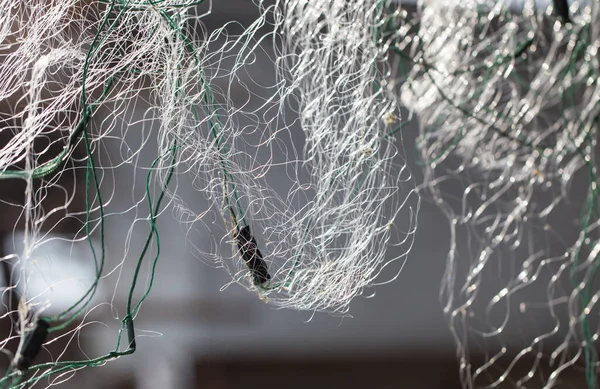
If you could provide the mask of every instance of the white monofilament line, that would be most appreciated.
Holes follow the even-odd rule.
[[[540,372],[545,389],[556,385],[562,372],[577,364],[586,365],[586,382],[593,388],[596,358],[590,349],[598,335],[586,321],[597,299],[592,286],[598,248],[595,215],[597,183],[594,153],[599,94],[597,49],[598,33],[594,28],[599,18],[599,6],[584,2],[570,5],[568,21],[553,8],[536,8],[533,1],[526,2],[520,13],[496,1],[472,1],[454,5],[432,1],[420,9],[418,39],[413,36],[400,44],[413,51],[415,65],[406,79],[402,92],[402,101],[420,116],[421,135],[418,141],[421,157],[427,169],[424,187],[435,199],[449,219],[453,238],[441,295],[458,347],[464,388],[495,387],[513,379],[518,388]],[[560,212],[569,209],[569,200],[578,193],[570,188],[579,170],[588,178],[588,204],[580,210],[581,233],[576,239],[568,238],[554,221]],[[542,329],[521,335],[525,344],[515,342],[509,334],[527,319],[535,321]],[[537,362],[522,376],[515,376],[514,366],[526,366],[532,356]],[[531,299],[537,287],[546,290],[548,300],[544,304]],[[478,351],[488,356],[481,365],[475,367],[469,357]],[[549,344],[555,351],[545,361]],[[466,235],[468,244],[459,237]]]
[[[410,188],[410,179],[403,160],[399,160],[393,139],[387,135],[384,118],[396,110],[394,98],[380,87],[384,54],[374,38],[375,30],[384,16],[378,2],[291,1],[264,9],[264,16],[274,13],[277,59],[280,81],[275,94],[266,99],[271,105],[283,107],[297,99],[302,133],[305,139],[304,149],[289,154],[297,157],[284,162],[292,168],[308,172],[308,181],[295,183],[285,197],[271,190],[262,176],[271,168],[247,158],[251,153],[276,154],[272,141],[261,143],[257,150],[251,150],[244,140],[245,134],[228,115],[241,115],[240,111],[213,102],[212,91],[200,90],[193,92],[198,79],[210,84],[207,73],[195,70],[200,60],[195,53],[184,53],[177,60],[179,68],[165,79],[162,109],[164,154],[175,138],[181,145],[181,155],[195,176],[194,183],[197,190],[210,194],[211,201],[223,216],[226,234],[235,249],[230,259],[219,254],[211,256],[227,268],[236,281],[255,291],[272,304],[293,309],[345,312],[349,303],[364,287],[372,284],[386,264],[395,260],[385,257],[386,247],[390,242],[393,219],[402,211],[409,209],[410,226],[399,242],[407,248],[411,246],[418,200]],[[236,229],[245,224],[249,226],[267,263],[271,279],[262,285],[253,285],[246,266],[240,259],[235,241]],[[300,131],[284,125],[286,120],[274,118],[259,126],[263,139],[275,140],[291,131]],[[199,136],[197,126],[189,127],[185,122],[196,115],[189,108],[201,105],[209,116],[203,122],[210,127]],[[242,46],[235,65],[241,68],[250,53],[246,47],[253,40],[247,30],[246,34],[228,43],[229,47]],[[202,216],[174,195],[179,216],[198,224]],[[295,209],[285,199],[308,199],[308,204]],[[183,96],[167,92],[176,84],[183,85]],[[405,249],[398,258],[401,263],[409,249]],[[181,71],[182,63],[190,66],[186,72]],[[236,74],[232,73],[230,79],[235,81]]]
[[[209,33],[201,30],[195,1],[132,2],[128,1],[82,2],[71,0],[21,2],[6,0],[0,1],[0,46],[6,53],[0,63],[0,99],[27,102],[14,104],[10,118],[17,131],[0,153],[1,177],[24,179],[28,182],[23,209],[25,221],[25,253],[32,250],[38,231],[54,228],[44,216],[57,209],[40,209],[42,191],[57,183],[50,175],[65,173],[58,168],[72,157],[75,146],[86,150],[84,175],[87,210],[72,212],[64,203],[65,218],[77,216],[88,221],[81,231],[104,240],[105,222],[118,215],[132,213],[130,235],[140,220],[150,224],[151,250],[157,250],[160,232],[154,223],[170,205],[190,230],[203,230],[211,240],[210,249],[198,248],[198,256],[226,269],[233,279],[276,306],[302,310],[345,313],[351,300],[367,287],[396,277],[413,243],[419,201],[406,164],[389,133],[398,113],[394,94],[385,87],[386,49],[379,46],[378,31],[385,18],[384,2],[376,1],[289,1],[267,6],[260,1],[261,17],[238,36],[227,35],[227,25]],[[119,253],[107,243],[93,254],[98,279],[118,274],[117,284],[129,282],[121,273],[126,261],[137,260],[128,235],[121,257],[107,258],[106,252]],[[260,50],[265,51],[267,39],[273,39],[276,58],[277,83],[266,87],[242,78]],[[147,177],[143,187],[131,188],[131,205],[115,204],[111,177],[128,167]],[[208,202],[206,209],[192,209],[176,189],[186,179]],[[261,254],[269,275],[257,275],[256,258],[239,248],[242,232]],[[71,310],[47,319],[67,324],[90,309],[88,296]],[[267,175],[275,168],[283,166],[290,181],[288,189],[273,189]],[[235,106],[229,93],[241,84],[258,103]],[[33,139],[44,138],[63,147],[58,156],[33,148]],[[103,155],[103,144],[120,139],[121,161]],[[142,152],[157,156],[150,166],[137,165]],[[136,131],[141,133],[142,143],[130,148],[128,138]],[[273,32],[262,38],[257,33],[272,19]],[[399,245],[395,257],[385,253],[388,245]],[[146,293],[127,315],[134,318]],[[141,119],[133,119],[139,105],[145,111]],[[394,263],[396,268],[382,278],[383,269]],[[40,180],[43,190],[37,193],[32,180]],[[289,106],[297,110],[298,117],[289,118]],[[303,146],[286,141],[301,137]],[[250,118],[253,127],[238,124]],[[148,250],[140,248],[140,262]],[[229,59],[235,64],[227,70],[225,64]],[[139,277],[133,276],[131,294]],[[131,322],[122,322],[132,334]],[[225,88],[214,87],[225,79]],[[24,161],[25,170],[14,169]],[[151,266],[147,279],[155,277]],[[164,191],[167,199],[159,206]]]

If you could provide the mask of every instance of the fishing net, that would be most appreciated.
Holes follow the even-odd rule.
[[[7,243],[2,263],[6,278],[4,320],[12,334],[0,343],[10,363],[0,387],[52,386],[69,379],[76,370],[105,363],[136,351],[135,318],[150,295],[159,261],[169,254],[160,246],[161,220],[176,217],[191,249],[200,260],[223,269],[238,283],[276,307],[344,314],[351,300],[368,287],[392,280],[400,271],[413,242],[419,201],[395,133],[399,114],[393,89],[387,83],[390,68],[380,26],[388,19],[386,4],[376,1],[292,1],[270,5],[256,1],[257,19],[248,26],[230,22],[209,30],[205,25],[213,6],[210,1],[48,0],[30,1],[4,0],[0,1],[0,83],[1,121],[0,178],[7,189],[1,201],[10,227],[4,229]],[[99,310],[109,310],[114,322],[103,320],[102,329],[113,333],[114,345],[106,350],[86,350],[81,339],[93,335]],[[267,86],[256,79],[259,56],[269,56],[277,79]],[[56,267],[73,270],[61,290],[49,277]],[[75,361],[68,358],[67,348],[80,347],[83,356]],[[58,246],[67,255],[59,260],[49,254]],[[399,246],[396,257],[385,256],[387,246]],[[67,287],[66,309],[56,302]],[[40,349],[46,349],[48,362],[41,362]]]
[[[596,386],[598,322],[598,192],[595,161],[598,88],[599,7],[594,2],[502,2],[482,0],[452,4],[433,0],[420,3],[415,14],[402,10],[396,2],[371,0],[255,2],[257,18],[247,26],[232,22],[208,29],[213,4],[208,1],[0,1],[0,141],[0,178],[6,186],[1,199],[8,227],[3,227],[4,316],[11,333],[1,344],[10,365],[0,387],[52,386],[70,378],[76,370],[105,363],[136,351],[136,318],[161,271],[155,270],[169,251],[160,245],[161,220],[177,219],[188,246],[201,261],[223,269],[237,283],[275,307],[346,314],[349,302],[367,288],[396,278],[413,243],[419,200],[400,145],[403,126],[398,105],[402,104],[419,117],[420,131],[413,152],[425,175],[417,192],[435,203],[447,217],[451,238],[440,297],[458,348],[461,381],[465,388],[560,387],[562,378],[575,371],[591,389]],[[108,310],[114,320],[101,323],[116,341],[112,349],[87,350],[78,340],[92,335],[100,310]],[[50,276],[57,268],[70,270],[69,280],[56,284]],[[266,57],[274,80],[266,84],[259,78]],[[67,351],[77,343],[84,356],[72,361]],[[66,259],[47,258],[55,247],[69,253]],[[41,363],[41,348],[51,355]],[[394,257],[385,249],[399,245]]]
[[[435,202],[447,217],[452,237],[440,295],[458,351],[461,380],[464,388],[490,388],[573,387],[561,380],[572,373],[582,376],[590,389],[597,386],[598,292],[598,182],[596,163],[596,129],[599,111],[598,60],[600,9],[597,3],[554,1],[550,5],[532,1],[514,3],[481,0],[450,4],[439,1],[424,1],[412,18],[400,12],[390,22],[388,34],[394,38],[393,49],[402,60],[397,73],[403,82],[400,94],[403,103],[419,115],[420,132],[415,149],[426,175],[420,191]]]

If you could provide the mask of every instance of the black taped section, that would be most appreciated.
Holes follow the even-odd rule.
[[[126,321],[126,325],[128,338],[129,342],[129,348],[134,350],[136,349],[136,345],[134,327],[133,319],[129,316]]]
[[[19,371],[23,371],[27,369],[31,366],[32,362],[41,350],[42,345],[45,341],[48,333],[49,323],[42,319],[38,319],[35,328],[27,333],[20,353],[17,357],[16,367]]]
[[[569,23],[571,22],[569,14],[569,8],[568,1],[566,0],[554,0],[554,9],[557,15],[561,18],[564,23]]]
[[[251,271],[253,278],[254,285],[262,285],[271,279],[266,262],[264,260],[255,240],[250,231],[250,226],[246,226],[240,229],[236,237],[237,243],[242,257]]]

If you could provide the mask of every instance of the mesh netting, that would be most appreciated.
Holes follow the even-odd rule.
[[[426,172],[421,192],[433,199],[447,217],[452,238],[440,295],[459,351],[461,380],[465,388],[519,387],[559,387],[564,373],[583,367],[588,388],[596,387],[598,323],[598,228],[598,193],[595,154],[598,106],[598,32],[600,9],[596,2],[568,4],[560,0],[543,7],[530,0],[518,6],[494,1],[463,1],[459,6],[433,0],[422,4],[413,19],[399,13],[390,23],[394,49],[408,66],[398,68],[404,83],[400,91],[403,103],[419,115],[420,131],[415,151]]]
[[[14,323],[14,334],[3,342],[12,361],[0,387],[27,387],[40,383],[50,386],[70,378],[75,370],[98,365],[136,351],[135,318],[151,289],[161,252],[159,220],[175,216],[187,237],[201,236],[210,241],[206,246],[189,242],[200,260],[225,269],[233,280],[277,307],[345,314],[350,301],[366,287],[390,280],[378,277],[384,267],[395,265],[392,275],[398,273],[413,242],[419,199],[392,133],[397,114],[396,99],[385,83],[387,46],[381,46],[380,26],[387,19],[386,8],[380,1],[294,1],[268,6],[257,2],[260,18],[245,27],[232,22],[209,32],[201,23],[213,6],[207,1],[149,1],[4,0],[0,1],[0,93],[3,142],[0,152],[0,178],[16,190],[1,201],[14,215],[13,245],[21,249],[4,257],[5,270],[12,275],[7,295],[16,296],[19,305],[9,304],[3,319]],[[94,271],[80,280],[85,286],[67,308],[53,313],[55,301],[45,293],[33,288],[35,277],[49,274],[39,254],[53,244],[65,246],[72,262],[86,262]],[[48,363],[34,364],[40,349],[62,341],[75,342],[94,319],[95,311],[108,307],[115,321],[113,349],[73,361],[60,348]],[[258,54],[271,52],[278,82],[266,86],[253,79]],[[191,186],[207,204],[200,209],[178,189]],[[384,255],[388,246],[398,244],[401,255],[394,258]],[[132,241],[134,228],[145,230],[145,242]],[[120,242],[115,231],[124,224],[130,226]],[[275,172],[288,178],[273,186]],[[117,193],[128,193],[129,203],[120,202]]]
[[[458,6],[439,1],[422,2],[413,16],[390,1],[288,0],[269,5],[257,1],[258,18],[248,26],[231,22],[210,31],[202,23],[213,7],[209,1],[4,1],[0,2],[0,85],[1,117],[0,177],[11,187],[1,197],[12,227],[2,231],[18,250],[4,254],[3,269],[9,276],[5,296],[17,296],[2,319],[12,324],[14,333],[0,344],[13,361],[0,386],[22,387],[58,384],[80,368],[98,365],[135,351],[135,319],[150,291],[161,254],[159,221],[175,216],[197,257],[230,273],[231,279],[276,307],[346,314],[350,301],[368,287],[391,279],[380,279],[382,269],[393,266],[391,280],[400,270],[413,241],[419,200],[397,140],[402,132],[398,101],[417,114],[421,125],[414,153],[426,176],[418,192],[433,200],[448,218],[451,240],[440,298],[458,348],[463,387],[559,387],[563,374],[581,369],[588,387],[596,387],[598,327],[598,193],[595,155],[598,108],[598,4],[557,1],[546,7],[529,0],[514,6],[490,0],[462,1]],[[39,255],[52,244],[67,247],[72,261],[87,263],[93,270],[65,310],[35,283],[51,271]],[[51,355],[52,362],[34,364],[41,348],[76,340],[94,321],[95,312],[108,307],[113,316],[115,348],[74,362],[65,356],[66,345]],[[260,57],[270,57],[277,81],[265,85],[256,76]],[[397,244],[400,255],[391,259],[385,248]],[[140,243],[131,238],[141,228],[147,238]],[[114,232],[125,224],[125,237]]]

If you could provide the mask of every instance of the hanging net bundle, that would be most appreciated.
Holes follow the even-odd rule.
[[[161,244],[161,221],[176,218],[187,246],[201,261],[224,269],[238,283],[276,307],[345,314],[352,299],[371,286],[392,280],[399,272],[413,243],[419,200],[394,131],[399,115],[395,94],[388,84],[390,68],[381,25],[389,19],[387,5],[378,1],[291,1],[269,5],[257,2],[257,19],[247,26],[232,22],[209,30],[203,22],[210,19],[212,5],[209,1],[157,0],[78,0],[0,1],[0,180],[8,189],[1,199],[11,225],[3,231],[15,249],[4,253],[6,310],[2,318],[13,330],[0,345],[11,362],[0,387],[52,386],[67,380],[79,369],[101,365],[137,350],[135,320],[160,273],[156,269],[164,258],[175,261]],[[97,323],[96,312],[109,309],[114,321],[101,323],[114,334],[114,346],[104,352],[83,350],[87,358],[69,360],[66,350]],[[61,262],[86,266],[92,271],[74,278],[80,292],[62,309],[51,294],[59,285],[38,286]],[[258,81],[259,58],[271,58],[273,79],[269,84]],[[46,258],[56,245],[69,255],[61,261]],[[41,349],[52,350],[50,362],[41,362]],[[396,246],[396,256],[385,255],[388,246]]]
[[[598,179],[595,158],[599,107],[598,61],[600,8],[596,2],[555,1],[543,6],[531,0],[515,4],[497,1],[464,1],[457,5],[439,1],[424,1],[412,17],[400,14],[391,21],[392,48],[402,60],[397,73],[403,84],[399,95],[403,103],[418,115],[421,130],[414,151],[426,174],[420,192],[435,202],[448,219],[451,239],[440,296],[458,349],[461,382],[465,388],[498,388],[563,387],[562,378],[575,372],[590,389],[597,386],[598,297],[598,255],[600,248],[598,229]]]

